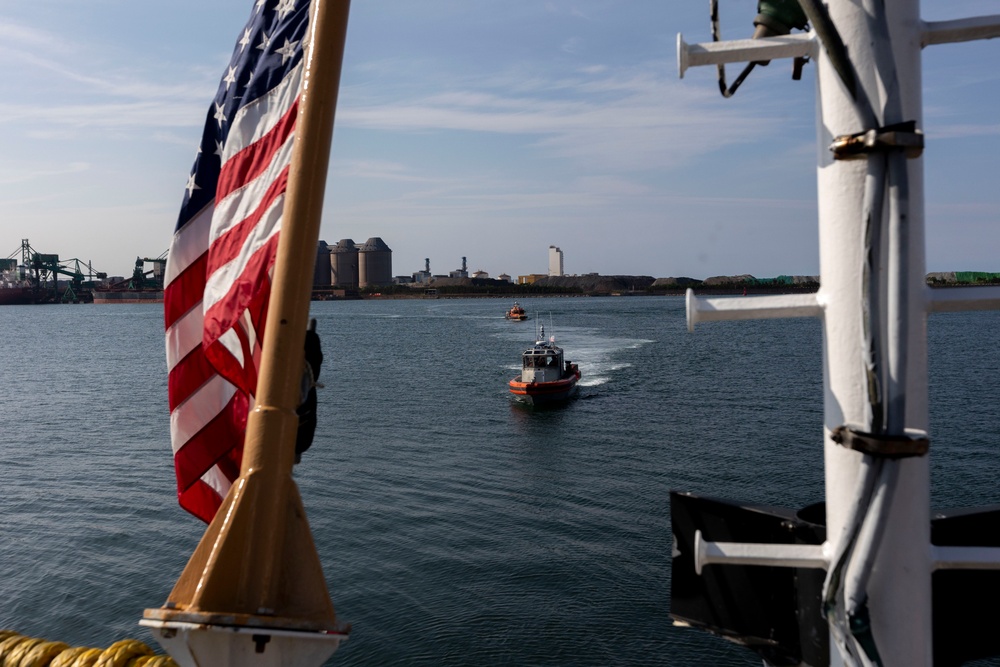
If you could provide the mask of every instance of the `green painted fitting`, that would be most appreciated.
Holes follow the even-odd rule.
[[[758,14],[754,22],[754,26],[763,26],[767,28],[770,35],[780,35],[789,34],[792,28],[802,30],[806,28],[808,20],[797,0],[758,0]]]

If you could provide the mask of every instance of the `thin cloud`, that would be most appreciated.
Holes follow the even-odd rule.
[[[72,138],[74,128],[145,128],[194,127],[202,123],[211,92],[218,79],[202,69],[181,76],[172,71],[170,77],[179,83],[157,81],[149,71],[132,71],[122,67],[111,68],[105,63],[98,62],[103,49],[95,45],[75,42],[64,35],[57,35],[38,29],[7,21],[0,23],[0,59],[15,65],[4,87],[17,88],[18,94],[3,95],[4,101],[0,106],[0,125],[20,125],[22,135],[37,138]]]
[[[345,177],[360,178],[372,180],[423,184],[440,182],[440,179],[429,178],[425,175],[416,173],[405,165],[395,162],[371,160],[353,160],[341,162],[335,160],[331,172],[336,177]]]
[[[459,131],[534,136],[533,145],[555,157],[591,160],[613,169],[630,169],[677,166],[690,158],[732,143],[744,143],[779,128],[780,121],[765,115],[737,118],[712,103],[706,104],[707,94],[667,80],[659,66],[638,71],[605,71],[604,76],[539,82],[529,92],[523,84],[516,93],[503,88],[504,77],[497,77],[480,86],[466,81],[465,87],[431,95],[375,102],[371,90],[350,97],[337,119],[345,126],[396,132],[428,132]],[[366,104],[357,103],[359,97],[367,97]]]
[[[0,169],[0,184],[7,185],[27,182],[40,179],[45,179],[88,171],[91,167],[90,163],[76,162],[67,165],[60,169],[48,168],[32,168],[21,165],[16,169]]]
[[[153,127],[157,128],[197,126],[203,122],[206,107],[202,104],[182,103],[172,105],[154,101],[136,101],[136,102],[80,104],[43,107],[28,105],[0,104],[0,124],[27,123],[37,127],[38,131],[28,130],[38,136],[44,136],[47,132],[62,133],[46,128],[49,124],[70,128],[118,128]]]
[[[12,54],[40,51],[51,53],[64,53],[70,50],[67,41],[64,37],[17,23],[6,17],[0,17],[0,42],[6,46]]]
[[[564,41],[560,48],[561,51],[574,55],[579,54],[582,49],[582,39],[578,37],[573,37]]]

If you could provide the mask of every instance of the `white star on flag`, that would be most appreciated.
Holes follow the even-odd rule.
[[[288,60],[294,56],[299,42],[297,41],[290,41],[286,38],[284,46],[276,50],[277,53],[282,55],[282,64],[284,65]]]
[[[221,128],[222,125],[227,119],[224,113],[223,105],[215,103],[216,108],[215,112],[214,117],[218,122]]]
[[[294,11],[295,5],[295,0],[281,0],[276,10],[279,19],[282,19],[290,12]]]
[[[201,189],[195,182],[195,175],[193,172],[189,177],[188,181],[185,187],[188,193],[189,199],[194,190]]]

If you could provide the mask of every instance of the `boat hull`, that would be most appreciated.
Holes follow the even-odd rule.
[[[510,391],[518,401],[533,405],[537,405],[561,402],[572,398],[578,392],[578,383],[581,373],[577,372],[562,379],[550,382],[522,382],[520,374],[509,382]]]
[[[119,291],[97,291],[93,292],[93,302],[96,304],[121,304],[144,303],[163,303],[163,291],[159,290],[121,290]]]
[[[21,286],[0,288],[0,305],[24,305],[37,303],[42,300],[43,295],[43,291],[33,287]]]

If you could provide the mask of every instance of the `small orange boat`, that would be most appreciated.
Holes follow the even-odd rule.
[[[513,305],[509,310],[505,312],[505,318],[509,320],[523,321],[528,319],[528,315],[524,309],[516,300]]]
[[[564,360],[563,349],[555,345],[553,336],[546,341],[543,326],[541,326],[539,338],[533,346],[522,353],[522,373],[509,382],[510,391],[517,400],[533,405],[562,401],[571,398],[577,391],[581,373],[577,364]]]

